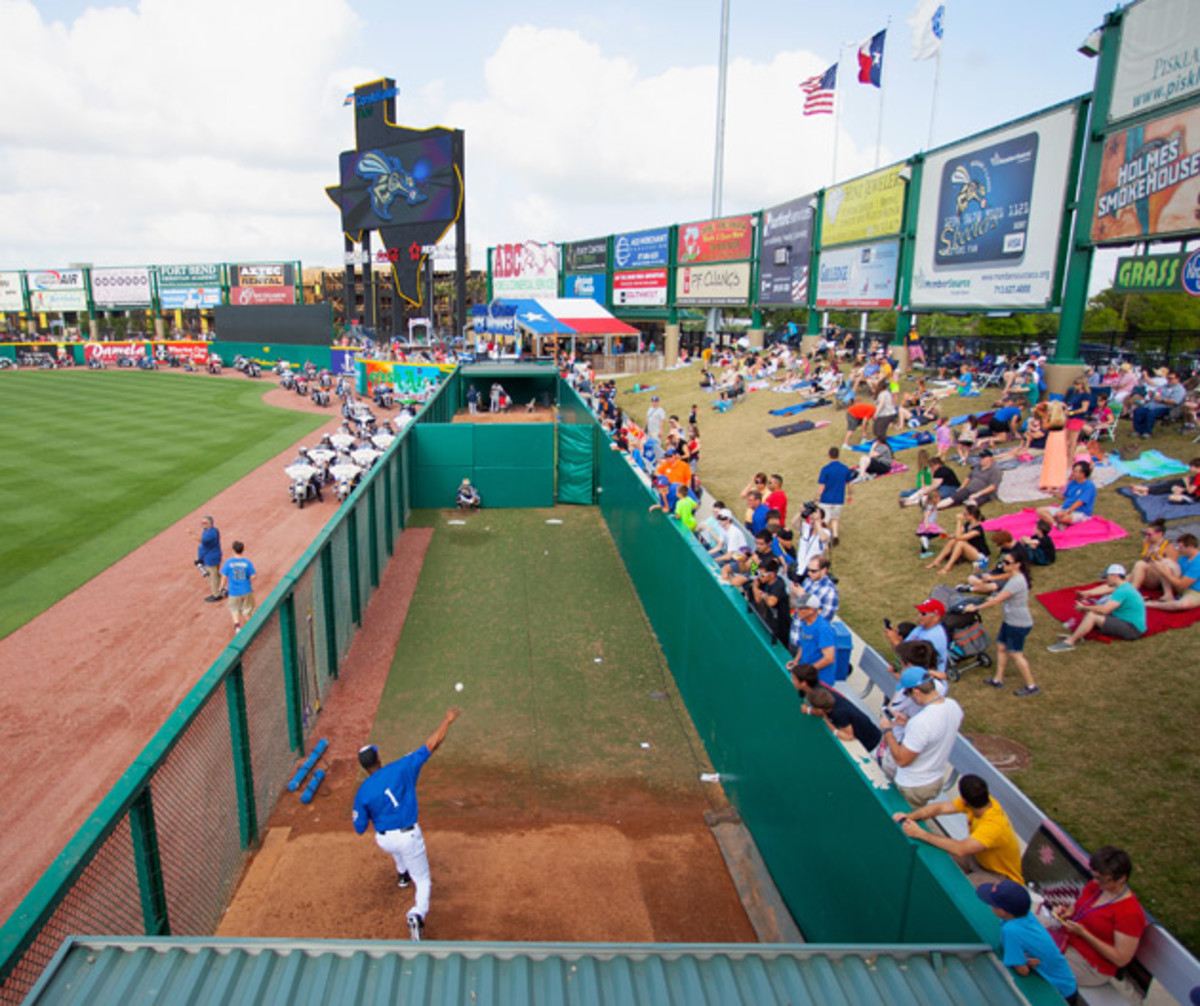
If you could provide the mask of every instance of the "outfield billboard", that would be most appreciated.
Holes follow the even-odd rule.
[[[215,307],[222,303],[221,279],[221,266],[214,264],[190,264],[186,265],[166,265],[157,267],[159,299],[164,310],[194,309]]]
[[[26,275],[30,311],[37,312],[82,312],[88,309],[87,293],[84,270],[78,269],[69,269],[30,271]]]
[[[528,241],[521,244],[506,244],[496,246],[493,250],[491,263],[493,298],[533,299],[544,298],[554,298],[558,297],[559,249],[555,243],[542,244]]]
[[[889,309],[895,304],[899,243],[895,240],[864,245],[823,250],[819,256],[816,307],[822,308]]]
[[[1115,293],[1185,292],[1193,297],[1200,296],[1200,251],[1184,251],[1167,254],[1135,256],[1119,258],[1112,288]]]
[[[25,308],[21,272],[0,272],[0,312],[23,312]]]
[[[135,361],[146,357],[146,343],[138,341],[128,342],[108,342],[100,343],[90,342],[84,345],[85,362],[90,363],[94,361],[105,363],[113,363],[122,358],[127,358]]]
[[[669,265],[669,255],[670,233],[669,228],[658,228],[654,229],[615,235],[613,243],[613,267],[617,270],[637,270],[656,267],[664,267]]]
[[[926,157],[921,186],[910,301],[913,308],[990,309],[1045,308],[1055,300],[1055,277],[1078,109],[1072,104],[933,152]]]
[[[230,304],[235,306],[280,305],[291,305],[296,303],[295,269],[292,263],[253,263],[229,265],[230,287]]]
[[[128,309],[146,309],[152,307],[150,272],[149,267],[95,267],[90,270],[92,301],[96,308],[101,310]]]
[[[900,174],[906,165],[898,164],[827,189],[823,206],[821,240],[822,247],[851,243],[859,243],[900,233],[902,227],[905,183]]]
[[[1196,213],[1200,200],[1200,110],[1198,106],[1110,134],[1105,139],[1096,205],[1093,209],[1091,237],[1097,244],[1139,241],[1166,235],[1197,233],[1200,229]]]
[[[750,291],[751,267],[750,262],[732,262],[723,264],[678,267],[676,275],[676,302],[681,305],[696,306],[741,306],[749,303]]]
[[[663,306],[667,305],[668,283],[668,269],[663,268],[634,270],[614,273],[612,299],[613,306]]]
[[[805,306],[807,302],[813,224],[816,202],[815,196],[806,196],[763,211],[759,258],[759,278],[757,301],[759,305]]]
[[[583,275],[568,275],[564,277],[564,287],[563,294],[564,298],[581,299],[591,299],[604,305],[606,298],[606,277],[604,273]]]
[[[607,239],[601,238],[585,241],[567,243],[563,245],[562,266],[564,272],[573,274],[590,273],[603,273],[607,271],[608,265]]]
[[[743,215],[697,222],[680,226],[677,259],[678,265],[694,265],[751,259],[753,252],[753,218],[749,215]]]
[[[1108,116],[1110,124],[1132,116],[1149,112],[1167,103],[1191,96],[1200,96],[1200,5],[1193,0],[1143,0],[1127,7],[1123,14],[1120,32],[1120,45]]]

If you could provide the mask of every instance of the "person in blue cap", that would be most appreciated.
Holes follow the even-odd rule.
[[[1031,913],[1031,896],[1025,887],[1009,879],[998,883],[981,885],[976,890],[977,896],[991,907],[994,914],[1001,919],[1001,951],[1003,963],[1022,976],[1035,971],[1055,989],[1072,1006],[1079,1002],[1077,981],[1066,959],[1047,930]]]

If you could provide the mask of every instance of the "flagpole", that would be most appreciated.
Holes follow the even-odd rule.
[[[880,75],[880,87],[875,159],[875,168],[879,169],[881,158],[881,149],[883,122],[884,95],[886,76],[887,59],[883,58]],[[885,41],[890,30],[891,18],[889,14],[885,28]]]
[[[936,55],[935,72],[928,136],[926,148],[928,150],[933,149],[934,132],[937,104],[939,92],[941,57],[942,46],[939,44]]]
[[[841,109],[841,103],[838,98],[839,79],[842,75],[840,65],[844,46],[840,46],[836,65],[838,69],[835,79],[834,102],[834,119],[833,123],[834,133],[833,141],[831,185],[836,183],[837,177],[838,141]]]

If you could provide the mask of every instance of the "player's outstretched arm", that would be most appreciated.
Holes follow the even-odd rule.
[[[431,755],[443,741],[445,738],[450,725],[459,715],[461,711],[459,707],[450,707],[447,711],[442,721],[438,727],[429,737],[425,743],[426,747]]]

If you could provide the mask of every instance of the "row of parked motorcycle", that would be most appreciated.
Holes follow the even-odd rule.
[[[307,502],[324,500],[324,491],[331,490],[339,503],[345,501],[394,440],[399,429],[412,419],[411,414],[401,413],[395,421],[385,420],[379,423],[367,407],[358,403],[337,433],[324,435],[317,447],[300,447],[297,459],[283,469],[288,478],[290,501],[302,509]]]

